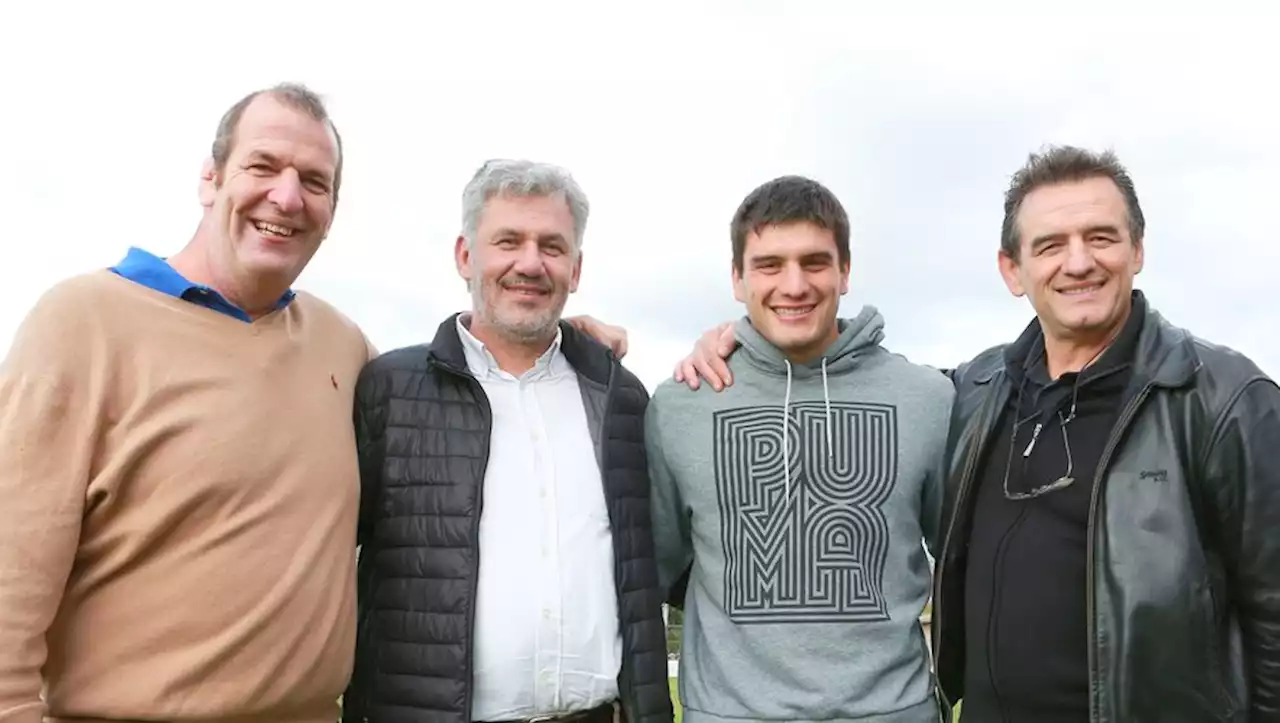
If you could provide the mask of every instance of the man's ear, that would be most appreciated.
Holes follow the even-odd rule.
[[[736,265],[731,263],[731,278],[735,300],[741,303],[745,303],[747,295],[743,282],[742,275]]]
[[[1018,297],[1025,295],[1026,291],[1022,284],[1019,261],[1014,259],[1001,248],[997,253],[998,269],[1008,289],[1013,296]]]
[[[472,276],[471,259],[471,251],[468,242],[464,235],[459,235],[456,240],[455,245],[455,265],[460,277],[466,281],[469,290]]]
[[[211,157],[206,159],[202,167],[198,192],[200,204],[206,208],[211,208],[214,204],[220,182],[214,161]]]
[[[576,293],[579,287],[581,270],[583,258],[583,253],[579,248],[572,272],[570,287],[570,293]]]

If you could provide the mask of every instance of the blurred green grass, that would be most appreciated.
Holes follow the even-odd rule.
[[[681,723],[682,719],[682,708],[678,699],[677,684],[677,678],[669,678],[669,684],[670,694],[674,709],[674,719],[675,723]]]

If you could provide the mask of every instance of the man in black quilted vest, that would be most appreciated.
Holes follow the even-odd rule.
[[[455,249],[458,271],[472,292],[472,309],[444,320],[431,343],[391,351],[367,365],[358,383],[355,416],[361,477],[358,645],[354,677],[343,702],[345,720],[375,723],[533,721],[671,723],[664,627],[654,556],[643,432],[647,391],[607,348],[560,319],[564,304],[579,282],[588,201],[574,179],[562,169],[537,162],[496,160],[483,164],[463,192],[463,228]]]

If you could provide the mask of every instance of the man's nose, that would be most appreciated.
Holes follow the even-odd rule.
[[[535,239],[521,244],[513,269],[524,276],[537,277],[544,274],[543,262],[539,246]]]
[[[268,194],[268,200],[279,209],[282,213],[290,215],[297,213],[303,208],[303,191],[298,174],[292,169],[286,169],[273,180],[272,187]]]
[[[1070,240],[1067,247],[1067,254],[1063,269],[1068,274],[1072,276],[1086,276],[1093,272],[1096,266],[1096,261],[1093,254],[1093,250],[1083,238],[1076,237]]]
[[[788,264],[783,267],[782,274],[782,278],[778,287],[779,291],[788,296],[798,297],[805,295],[808,289],[808,285],[803,270],[797,264]]]

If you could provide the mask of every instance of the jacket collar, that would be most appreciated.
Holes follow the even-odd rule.
[[[1188,331],[1170,323],[1154,309],[1148,308],[1135,352],[1134,369],[1137,379],[1145,379],[1157,386],[1176,388],[1190,383],[1202,364],[1196,349],[1195,339]]]
[[[608,385],[613,365],[616,361],[612,351],[589,336],[580,332],[570,324],[562,320],[559,322],[560,338],[560,350],[568,362],[579,375],[602,385]],[[463,311],[451,315],[440,324],[428,352],[429,359],[455,373],[471,376],[467,363],[465,350],[457,329],[458,318]]]
[[[1184,329],[1174,326],[1150,305],[1142,291],[1133,290],[1134,313],[1142,316],[1137,338],[1133,348],[1133,372],[1135,381],[1170,388],[1181,387],[1190,382],[1201,364],[1192,335]],[[975,382],[981,384],[991,381],[997,374],[1008,372],[1009,358],[1018,356],[1018,351],[1030,348],[1042,332],[1038,319],[1032,319],[1017,340],[1010,345],[1009,352],[998,356],[998,362],[976,376]]]

